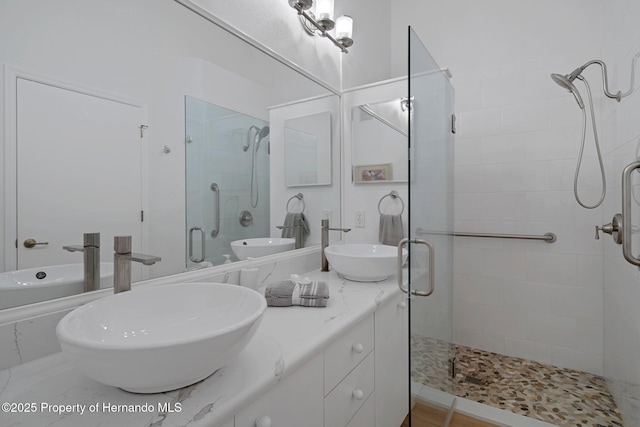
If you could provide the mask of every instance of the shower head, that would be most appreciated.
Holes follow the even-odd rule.
[[[268,126],[263,126],[265,127],[261,128],[254,138],[255,146],[256,151],[259,147],[260,142],[266,137],[269,135],[270,131],[270,127]]]
[[[553,81],[560,86],[567,90],[573,94],[580,108],[583,109],[585,108],[584,103],[580,94],[575,86],[572,82],[580,75],[584,68],[580,67],[569,74],[565,75],[554,73],[550,75]]]

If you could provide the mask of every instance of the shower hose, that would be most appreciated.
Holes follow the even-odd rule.
[[[582,139],[574,177],[574,181],[573,190],[576,201],[583,207],[587,209],[593,209],[601,205],[606,195],[606,181],[604,167],[600,147],[596,124],[591,90],[588,81],[582,76],[577,76],[584,84],[587,90],[589,102],[589,106],[596,150],[600,169],[602,188],[600,199],[595,205],[586,205],[581,199],[578,192],[578,180],[585,146],[587,121],[586,113],[586,109],[582,108]]]

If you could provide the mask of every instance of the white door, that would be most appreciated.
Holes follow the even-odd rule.
[[[82,245],[83,233],[101,232],[101,262],[113,262],[113,235],[132,235],[133,251],[141,252],[142,234],[141,216],[143,195],[141,167],[141,124],[145,123],[143,108],[103,97],[80,92],[22,78],[17,78],[16,85],[16,224],[16,269],[40,266],[82,262],[82,254],[63,251],[63,245]],[[25,248],[24,241],[32,238],[39,244],[31,248]]]

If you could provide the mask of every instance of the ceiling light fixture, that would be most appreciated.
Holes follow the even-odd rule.
[[[315,15],[310,9],[313,5],[313,0],[288,0],[291,7],[297,11],[304,28],[311,35],[316,35],[328,38],[331,41],[344,53],[348,53],[347,48],[353,45],[352,33],[353,31],[353,19],[349,16],[344,15],[339,17],[336,21],[333,20],[334,4],[334,0],[317,0],[316,11]],[[328,32],[335,28],[335,37]]]

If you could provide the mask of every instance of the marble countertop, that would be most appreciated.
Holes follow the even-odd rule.
[[[225,421],[325,348],[330,342],[399,293],[395,277],[376,283],[361,283],[342,280],[335,272],[322,272],[316,270],[303,275],[313,280],[325,280],[330,286],[330,297],[326,308],[284,307],[268,307],[261,324],[253,339],[235,360],[201,382],[179,390],[164,393],[143,395],[129,393],[116,388],[100,384],[82,374],[69,364],[62,352],[11,368],[0,371],[0,426],[49,426],[80,427],[116,425],[138,427],[215,426]]]

